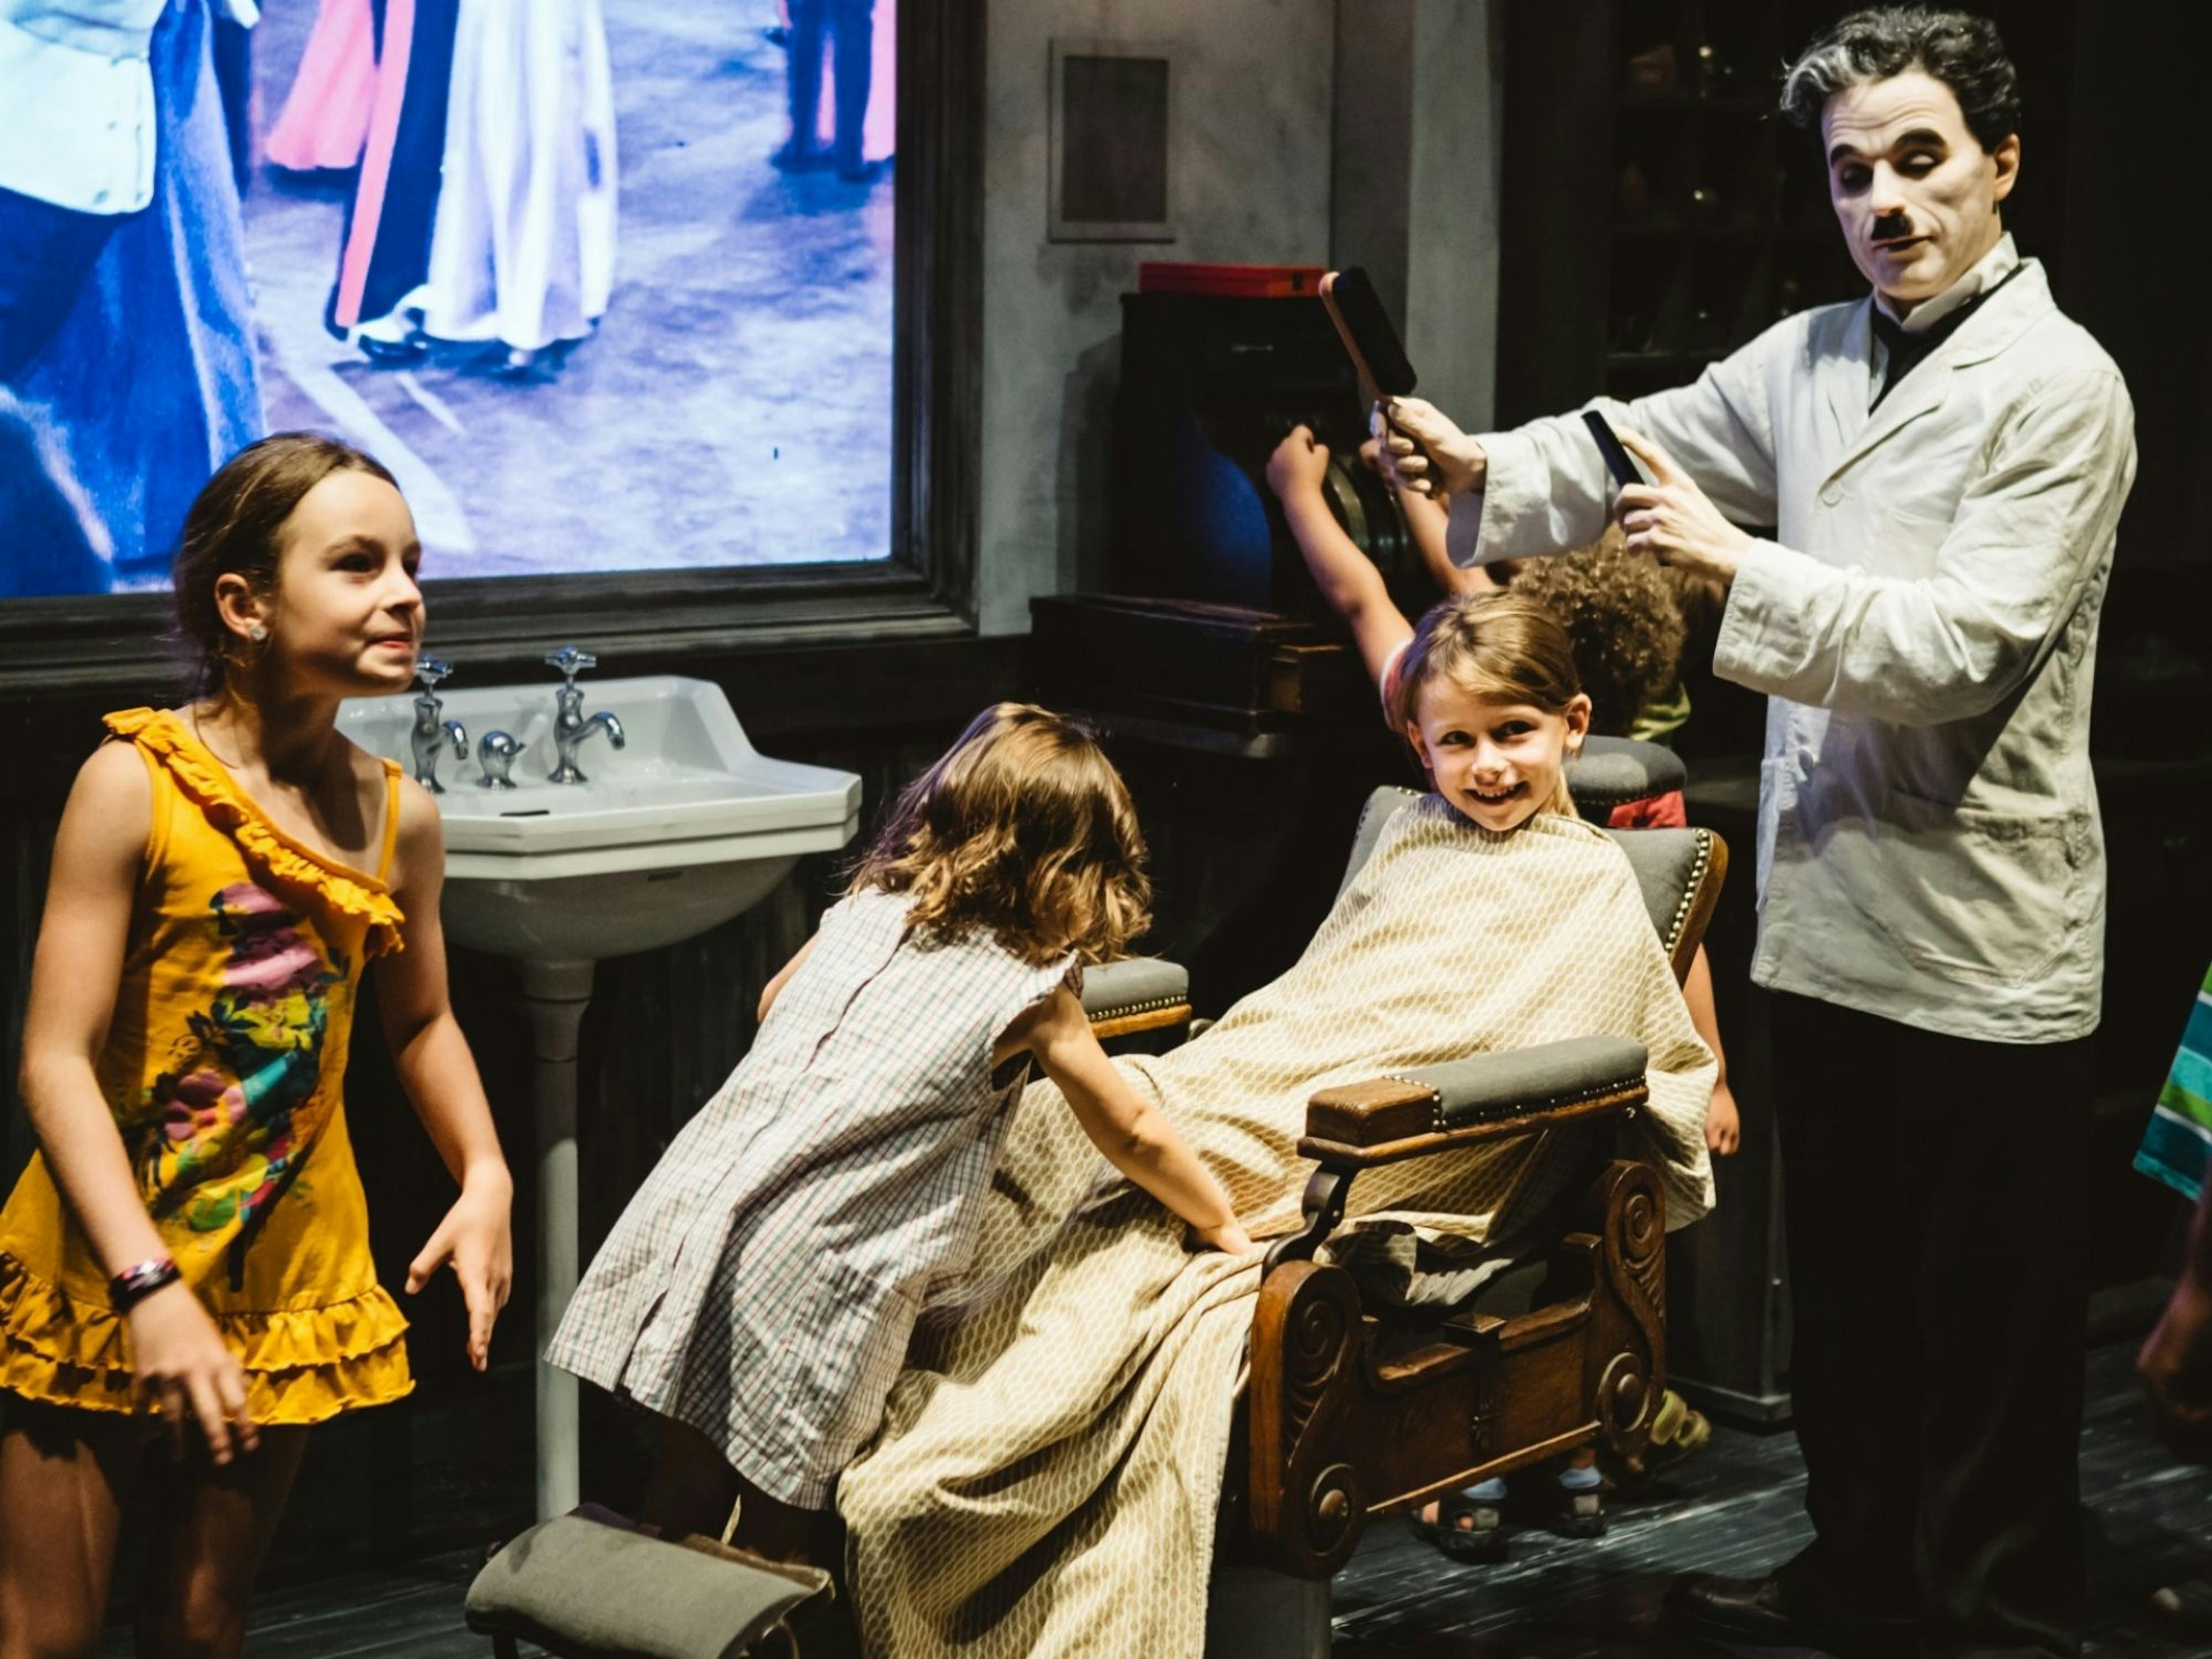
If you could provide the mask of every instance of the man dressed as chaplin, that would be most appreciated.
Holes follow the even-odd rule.
[[[2103,955],[2105,854],[2087,745],[2098,618],[2135,463],[2131,403],[2112,359],[2056,306],[2041,265],[2019,255],[2002,217],[2021,168],[2016,75],[1991,24],[1957,12],[1887,6],[1845,17],[1788,71],[1782,107],[1819,142],[1837,221],[1871,295],[1788,318],[1688,385],[1626,404],[1599,402],[1652,482],[1614,490],[1584,422],[1570,415],[1474,439],[1415,399],[1389,404],[1386,447],[1401,482],[1449,495],[1454,558],[1485,562],[1586,544],[1614,512],[1632,548],[1729,585],[1714,672],[1770,696],[1756,850],[1760,922],[1752,977],[1775,992],[1772,1037],[1796,1329],[1791,1376],[1815,1542],[1762,1579],[1686,1578],[1669,1598],[1676,1615],[1722,1640],[1972,1656],[2079,1654],[2085,1595],[2076,1468],[2087,1295],[2084,1191]]]

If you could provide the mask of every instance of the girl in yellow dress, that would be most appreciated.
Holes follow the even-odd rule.
[[[424,790],[337,732],[343,697],[402,690],[412,678],[424,620],[412,518],[386,471],[331,440],[288,433],[249,447],[212,478],[189,514],[174,570],[179,621],[205,658],[204,696],[179,709],[121,712],[78,776],[58,832],[24,1035],[21,1097],[40,1149],[0,1214],[0,1656],[94,1654],[123,1502],[157,1419],[171,1441],[138,1632],[141,1655],[239,1653],[249,1583],[297,1470],[307,1425],[409,1391],[404,1316],[376,1278],[341,1093],[356,994],[366,963],[380,956],[377,1002],[401,1080],[461,1191],[407,1273],[409,1292],[450,1266],[468,1304],[470,1357],[479,1370],[511,1277],[510,1182],[471,1054],[449,1006],[438,906],[444,858],[438,810]]]

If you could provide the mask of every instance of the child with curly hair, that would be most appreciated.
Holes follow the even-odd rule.
[[[577,1289],[546,1358],[660,1414],[664,1436],[644,1518],[669,1534],[715,1531],[741,1497],[735,1541],[773,1557],[832,1564],[841,1553],[830,1496],[839,1473],[875,1434],[923,1300],[968,1267],[1013,1108],[1032,1063],[1057,1086],[1080,1127],[1110,1163],[1185,1222],[1202,1245],[1236,1255],[1252,1249],[1220,1184],[1164,1118],[1120,1075],[1100,1047],[1074,988],[1081,965],[1113,957],[1148,924],[1143,842],[1123,781],[1083,726],[1032,705],[1001,703],[977,716],[951,750],[908,787],[816,935],[764,988],[756,1043],[720,1091],[688,1124],[628,1206]]]

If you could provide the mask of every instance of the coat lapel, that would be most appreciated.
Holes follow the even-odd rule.
[[[2025,261],[2023,269],[1896,387],[1844,442],[1827,476],[1840,474],[1875,447],[1926,416],[1941,410],[1954,387],[1954,373],[2000,355],[2054,305],[2039,262]],[[1844,338],[1857,349],[1858,395],[1869,396],[1870,301],[1857,308]],[[1849,394],[1849,374],[1831,373],[1828,395]]]
[[[1870,379],[1871,328],[1869,300],[1856,307],[1844,326],[1835,351],[1822,354],[1818,359],[1819,376],[1828,424],[1824,447],[1829,454],[1842,456],[1867,424]]]

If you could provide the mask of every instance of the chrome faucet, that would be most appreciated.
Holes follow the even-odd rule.
[[[435,772],[441,750],[449,746],[457,759],[465,759],[469,752],[467,734],[460,721],[440,720],[443,706],[434,690],[453,672],[451,664],[428,656],[418,659],[416,676],[422,690],[414,700],[415,717],[410,736],[416,781],[432,793],[444,793]]]
[[[558,762],[550,775],[555,784],[581,784],[587,780],[575,764],[576,750],[594,732],[604,731],[615,750],[625,748],[626,739],[620,720],[612,713],[602,710],[586,718],[582,712],[584,692],[576,684],[576,674],[596,666],[597,658],[570,645],[547,654],[544,660],[563,675],[566,683],[556,693],[557,713],[553,732]]]
[[[517,740],[509,733],[501,729],[486,732],[477,745],[483,786],[488,788],[511,790],[517,787],[509,774],[514,760],[529,745]]]

